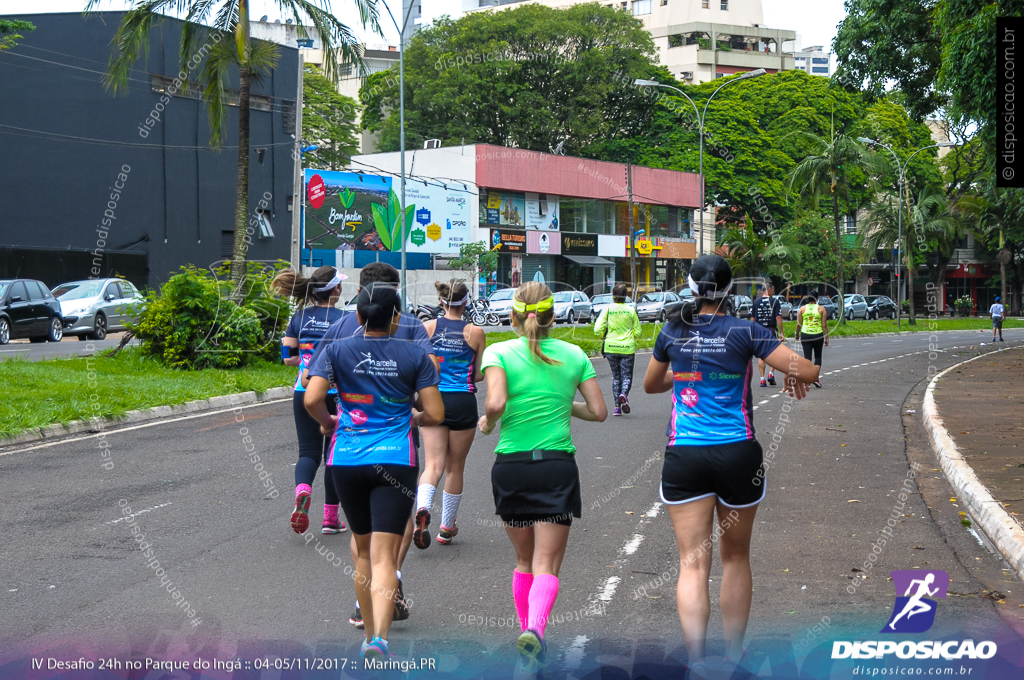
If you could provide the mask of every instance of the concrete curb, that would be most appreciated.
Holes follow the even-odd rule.
[[[290,387],[275,387],[261,393],[253,391],[217,396],[206,399],[191,401],[176,405],[167,405],[129,411],[120,417],[71,422],[66,424],[55,424],[40,428],[34,428],[12,438],[0,439],[0,447],[39,442],[48,439],[82,433],[95,433],[119,426],[133,424],[168,417],[186,415],[209,410],[224,409],[282,399],[291,398],[294,390]]]
[[[922,407],[924,424],[941,467],[955,493],[958,500],[972,519],[983,531],[1018,575],[1024,574],[1024,528],[1001,507],[978,478],[973,470],[963,458],[945,427],[936,407],[934,391],[937,382],[949,372],[974,360],[1013,348],[1007,348],[984,354],[954,365],[937,374],[930,382],[925,394]]]

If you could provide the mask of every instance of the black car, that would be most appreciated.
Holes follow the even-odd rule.
[[[868,307],[866,318],[871,319],[887,318],[896,319],[897,313],[897,307],[894,301],[883,295],[870,295],[865,297]]]
[[[63,336],[63,322],[58,301],[41,282],[29,279],[0,280],[0,345],[5,345],[12,339],[28,337],[32,342],[60,342]]]

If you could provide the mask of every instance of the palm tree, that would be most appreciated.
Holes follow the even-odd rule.
[[[846,323],[843,311],[843,289],[844,279],[842,240],[839,205],[841,200],[849,203],[851,186],[850,179],[855,170],[870,172],[879,165],[876,156],[870,152],[854,138],[841,133],[834,134],[830,140],[811,133],[804,132],[800,134],[811,146],[811,154],[804,158],[790,173],[788,186],[816,207],[823,196],[831,201],[837,245],[837,283],[840,323]]]
[[[917,263],[923,261],[926,253],[915,253],[915,244],[930,243],[934,245],[937,241],[955,242],[954,234],[962,227],[949,208],[942,190],[934,187],[924,186],[910,207],[908,223],[902,229],[902,250],[906,260],[899,265],[907,267],[908,277],[912,282]],[[870,210],[867,220],[868,234],[866,240],[868,251],[872,252],[879,248],[896,248],[899,240],[899,230],[896,212],[896,199],[888,193],[884,198],[876,202]],[[908,297],[910,325],[916,325],[912,288]]]
[[[989,247],[998,244],[997,259],[1000,265],[1001,298],[1008,306],[1006,265],[1011,261],[1011,253],[1006,247],[1005,233],[1008,226],[1021,217],[1018,195],[1011,189],[1004,189],[999,187],[989,174],[976,183],[981,195],[967,195],[958,203],[957,208],[974,220],[975,236]]]
[[[276,64],[278,52],[274,44],[250,40],[249,0],[131,0],[131,8],[124,15],[114,38],[114,51],[108,64],[105,85],[114,93],[126,87],[136,61],[148,53],[150,30],[168,14],[182,16],[184,21],[179,52],[182,67],[199,54],[207,57],[198,78],[207,106],[211,130],[211,146],[221,147],[228,117],[228,106],[236,102],[225,86],[233,69],[238,70],[238,173],[234,225],[234,242],[229,276],[236,295],[243,295],[246,272],[250,150],[249,121],[251,85],[259,82]],[[329,78],[336,72],[339,62],[362,64],[358,43],[351,30],[331,13],[330,0],[276,0],[276,5],[284,12],[292,15],[301,33],[303,24],[313,26],[320,39],[324,56],[324,71]],[[354,0],[362,25],[380,33],[376,0]],[[102,0],[86,0],[86,13],[98,6]]]
[[[792,235],[779,232],[763,236],[755,231],[751,218],[746,215],[744,228],[734,227],[725,232],[721,242],[726,255],[735,274],[750,277],[768,275],[783,276],[782,265],[787,262],[799,262],[806,248],[793,239]]]

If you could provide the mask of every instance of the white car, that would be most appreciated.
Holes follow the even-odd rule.
[[[512,306],[513,298],[517,288],[506,288],[494,292],[489,295],[487,299],[489,307],[489,311],[497,315],[501,323],[510,323],[511,319]]]
[[[596,322],[597,319],[600,315],[613,301],[613,296],[610,294],[600,294],[591,299],[592,307],[592,315],[591,320]],[[627,297],[625,303],[635,309],[636,308],[636,304],[631,298]]]
[[[112,278],[75,281],[58,285],[50,291],[60,304],[64,325],[64,336],[74,335],[81,339],[103,340],[109,331],[126,330],[126,323],[136,320],[145,298],[131,283],[123,279]]]

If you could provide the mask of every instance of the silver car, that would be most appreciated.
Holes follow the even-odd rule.
[[[663,323],[666,319],[666,306],[680,301],[679,297],[676,293],[670,291],[666,292],[656,292],[644,294],[640,299],[637,305],[637,315],[641,321],[658,321]]]
[[[593,315],[593,308],[589,298],[586,294],[579,291],[561,291],[554,294],[554,321],[572,324],[578,321],[589,321]]]
[[[592,307],[592,314],[591,321],[596,321],[600,315],[613,301],[613,296],[610,294],[600,294],[591,299]],[[637,305],[628,296],[625,303],[635,309]]]
[[[785,320],[795,320],[796,318],[797,310],[792,303],[790,303],[783,295],[776,295],[771,297],[778,302],[780,306],[780,316]]]
[[[490,312],[497,315],[501,323],[505,324],[511,322],[512,303],[517,288],[505,288],[492,293],[487,297]]]
[[[861,318],[867,320],[868,316],[868,304],[863,295],[855,294],[848,294],[844,296],[844,311],[847,321],[852,320],[855,318]],[[835,296],[835,302],[838,303],[838,296]]]
[[[79,340],[91,339],[102,340],[108,332],[126,330],[126,323],[135,321],[144,301],[142,294],[129,281],[113,278],[76,281],[58,285],[50,291],[60,304],[65,336],[76,335]]]

